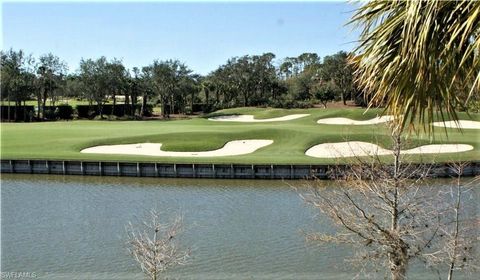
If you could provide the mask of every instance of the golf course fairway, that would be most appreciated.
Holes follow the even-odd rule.
[[[234,108],[215,112],[203,117],[194,117],[186,120],[112,121],[85,120],[31,123],[1,123],[1,153],[2,159],[108,160],[177,163],[234,163],[257,164],[318,164],[345,163],[352,158],[315,158],[304,155],[308,149],[319,144],[352,141],[360,141],[376,144],[386,149],[391,149],[391,141],[385,124],[359,125],[337,125],[316,123],[321,118],[348,118],[354,120],[369,120],[382,114],[381,110],[347,109],[282,109],[260,108]],[[221,149],[229,141],[263,139],[273,140],[273,144],[262,147],[249,154],[230,156],[204,157],[171,157],[136,155],[80,153],[81,150],[95,146],[144,143],[162,143],[161,151],[182,152],[197,152]],[[480,159],[480,131],[476,129],[463,129],[435,127],[433,136],[411,133],[405,141],[407,149],[430,144],[470,144],[474,149],[466,152],[441,154],[409,155],[411,161],[429,161],[476,160]],[[277,118],[295,114],[310,114],[300,118],[284,121],[262,122],[233,122],[211,121],[207,118],[229,115],[252,115],[257,119]],[[459,113],[459,119],[479,121],[480,115]]]

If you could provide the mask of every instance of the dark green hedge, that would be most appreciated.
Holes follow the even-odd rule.
[[[135,112],[131,112],[133,111],[132,105],[116,104],[115,107],[111,104],[107,104],[102,106],[102,115],[114,115],[118,117],[122,117],[126,115],[132,115],[139,114],[141,109],[141,104],[137,104],[135,107]],[[78,118],[87,118],[91,119],[95,117],[100,115],[100,107],[96,105],[77,105],[76,107]],[[147,105],[146,109],[145,116],[150,116],[153,111],[153,105]]]
[[[69,105],[60,105],[56,106],[45,106],[45,113],[44,118],[48,120],[56,120],[60,119],[65,120],[69,120],[73,119],[73,115],[74,111],[73,107]]]
[[[5,121],[9,119],[12,121],[23,121],[27,122],[32,121],[35,114],[34,106],[12,106],[2,105],[1,104],[0,109],[1,121]],[[9,112],[10,114],[10,119],[9,117]],[[16,114],[16,118],[15,120],[15,116]],[[10,106],[10,111],[9,109]]]

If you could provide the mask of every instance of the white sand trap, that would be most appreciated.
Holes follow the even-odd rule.
[[[385,149],[375,144],[357,141],[352,141],[351,142],[325,143],[316,145],[307,150],[305,153],[308,156],[320,158],[331,158],[348,157],[363,156],[386,155],[392,155],[393,153],[391,150]],[[402,154],[427,154],[450,153],[455,153],[473,150],[473,146],[464,144],[433,144],[431,145],[426,145],[407,150],[402,151]]]
[[[273,143],[273,140],[237,140],[235,141],[231,141],[227,143],[220,149],[210,151],[194,152],[182,152],[162,151],[161,149],[162,143],[141,143],[135,144],[113,145],[107,145],[91,147],[81,150],[81,153],[108,154],[116,154],[137,155],[152,156],[175,157],[211,157],[228,156],[243,155],[252,153],[258,149],[269,145]]]
[[[254,119],[254,115],[232,115],[213,117],[208,119],[208,120],[215,121],[238,122],[269,122],[284,121],[288,121],[308,116],[311,114],[293,114],[285,116],[275,118],[263,119]]]
[[[459,120],[458,123],[454,121],[438,122],[434,122],[433,125],[434,126],[452,128],[471,129],[480,129],[480,121],[463,120]]]
[[[360,121],[342,117],[330,118],[319,119],[317,122],[319,124],[340,125],[370,125],[383,123],[388,122],[394,120],[394,116],[388,115],[386,116],[376,117],[372,119]]]

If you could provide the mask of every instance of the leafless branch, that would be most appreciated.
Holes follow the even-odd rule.
[[[169,268],[176,265],[184,265],[190,255],[190,250],[181,250],[178,245],[178,235],[182,233],[183,229],[183,217],[179,215],[175,216],[170,222],[162,223],[160,214],[155,210],[151,210],[148,216],[140,223],[141,227],[136,227],[130,222],[126,225],[127,241],[128,250],[145,274],[152,280],[156,280],[158,276]]]
[[[393,164],[386,164],[385,159],[375,156],[366,159],[357,157],[350,165],[342,165],[330,172],[330,176],[341,185],[327,189],[323,184],[311,183],[307,189],[297,189],[302,199],[328,217],[336,226],[337,232],[333,234],[317,233],[307,234],[307,239],[312,242],[331,243],[346,243],[355,247],[355,255],[351,261],[358,264],[364,269],[368,263],[374,266],[382,264],[393,280],[405,279],[409,264],[414,258],[423,261],[431,267],[448,264],[452,271],[474,264],[473,245],[466,231],[474,229],[478,231],[478,223],[469,222],[471,226],[466,226],[463,214],[465,198],[459,189],[450,192],[451,197],[447,200],[439,189],[428,185],[428,179],[432,174],[433,164],[413,164],[400,153],[404,145],[400,128],[392,127]],[[457,171],[456,186],[461,182],[460,177],[463,172],[461,165],[454,165]]]

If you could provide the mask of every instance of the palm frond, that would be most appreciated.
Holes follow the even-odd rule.
[[[370,105],[385,104],[387,113],[397,115],[404,124],[416,129],[415,125],[420,122],[420,127],[429,132],[434,128],[428,124],[438,115],[442,118],[457,120],[456,110],[465,108],[465,104],[472,95],[478,95],[480,87],[480,1],[447,1],[433,0],[431,1],[371,1],[358,8],[350,23],[361,28],[359,44],[351,61],[356,67],[356,81],[371,101]]]

